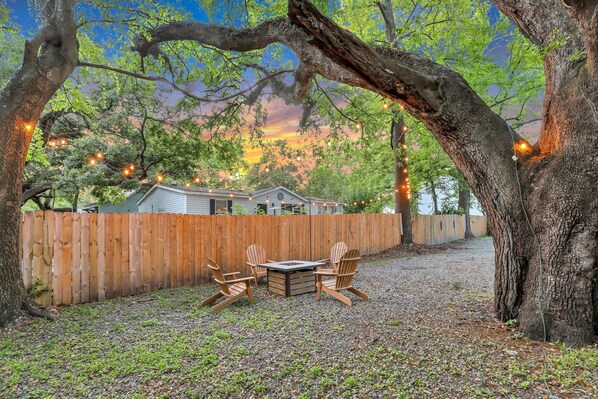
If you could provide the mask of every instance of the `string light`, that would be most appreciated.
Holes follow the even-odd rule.
[[[390,108],[389,107],[389,104],[385,102],[383,104],[383,108],[386,109]]]
[[[330,139],[327,144],[330,148],[332,146],[332,142]]]
[[[128,168],[124,168],[122,171],[122,173],[126,178],[130,177],[131,173],[131,172]]]
[[[67,142],[66,139],[62,138],[60,140],[60,144],[62,145],[66,145]]]
[[[188,183],[185,183],[185,187],[190,187],[190,183],[186,182]]]
[[[357,204],[357,202],[353,202],[353,205],[356,206]]]
[[[404,173],[407,173],[408,171],[407,167],[406,169],[405,167],[403,170]]]
[[[404,133],[405,132],[408,130],[408,126],[407,125],[403,125],[402,129]]]
[[[130,164],[128,167],[131,171],[135,171],[136,168],[134,164]]]
[[[270,172],[270,171],[269,167],[266,167],[265,170],[265,172]]]
[[[253,199],[251,195],[249,198],[249,201],[253,201],[251,200]]]
[[[212,193],[212,189],[208,189],[208,192],[211,193]]]
[[[404,110],[404,106],[401,104],[399,104],[399,108],[402,110]]]
[[[232,194],[231,192],[229,195],[230,198],[233,198],[234,196],[233,192]]]
[[[407,149],[407,145],[405,144],[403,144],[402,147],[403,149]]]
[[[408,157],[405,157],[404,160],[406,162],[408,162]]]
[[[158,183],[162,183],[164,180],[164,176],[162,174],[158,174],[156,177],[156,179]]]
[[[195,183],[198,184],[200,183],[200,179],[199,177],[195,177],[194,180]]]
[[[104,157],[103,153],[99,152],[97,153],[96,154],[96,158],[101,159]]]
[[[33,129],[33,125],[30,123],[26,123],[24,126],[27,131],[31,131]]]
[[[50,140],[48,144],[49,146],[53,148],[57,146],[57,144],[54,140]]]
[[[92,157],[88,159],[88,164],[91,166],[95,166],[97,162],[97,160],[93,157]]]
[[[297,156],[297,159],[296,157],[297,161],[301,161],[301,157],[299,156]]]

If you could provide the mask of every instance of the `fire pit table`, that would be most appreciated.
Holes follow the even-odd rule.
[[[257,265],[267,269],[268,290],[272,293],[284,296],[291,296],[316,291],[315,283],[317,281],[313,272],[318,267],[326,265],[326,263],[297,260],[291,260],[289,261],[265,263]]]

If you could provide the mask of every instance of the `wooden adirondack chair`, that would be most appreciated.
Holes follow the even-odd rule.
[[[325,262],[329,264],[334,271],[338,268],[338,264],[343,255],[348,251],[348,247],[346,243],[342,242],[338,242],[331,247],[330,256],[329,258],[322,259],[317,262]]]
[[[223,273],[219,265],[212,259],[208,257],[208,266],[212,271],[214,281],[219,285],[221,291],[202,301],[201,306],[207,306],[221,297],[227,297],[227,299],[211,308],[211,312],[215,313],[227,306],[237,301],[246,295],[250,303],[253,304],[253,299],[252,295],[253,289],[249,283],[255,278],[249,277],[231,279],[229,278],[240,274],[240,272],[227,273]]]
[[[266,253],[263,247],[259,245],[253,244],[248,246],[246,251],[248,260],[247,264],[250,266],[253,274],[256,285],[259,278],[267,276],[267,269],[258,266],[256,265],[266,263],[274,261],[266,259]]]
[[[317,300],[319,301],[321,297],[321,291],[325,292],[349,306],[352,306],[352,301],[347,297],[340,293],[341,290],[347,290],[367,301],[369,298],[366,294],[358,290],[352,286],[353,278],[357,270],[358,262],[361,258],[359,256],[359,250],[353,249],[347,252],[341,259],[336,270],[329,269],[319,270],[315,272],[317,279],[316,287],[317,291]],[[330,276],[335,278],[331,279],[323,280],[323,276]]]

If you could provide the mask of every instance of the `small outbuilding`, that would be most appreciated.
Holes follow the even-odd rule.
[[[293,214],[332,214],[343,213],[343,204],[337,201],[302,196],[282,186],[253,191],[214,189],[192,186],[178,186],[165,184],[155,185],[138,200],[137,204],[139,213],[173,213],[207,215],[240,214],[261,214],[270,215]]]

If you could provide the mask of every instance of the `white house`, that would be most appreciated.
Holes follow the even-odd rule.
[[[94,203],[83,207],[82,210],[86,212],[111,213],[137,213],[138,209],[137,202],[141,199],[145,192],[143,191],[133,191],[128,194],[126,200],[122,202],[117,204],[113,204],[109,202],[104,203],[100,204]]]
[[[260,213],[270,215],[280,215],[284,213],[324,214],[342,213],[343,204],[337,201],[321,199],[313,197],[304,197],[282,186],[250,192],[238,190],[211,189],[192,186],[177,186],[165,184],[155,185],[138,200],[138,213],[173,213],[210,215],[227,214],[249,214]]]

